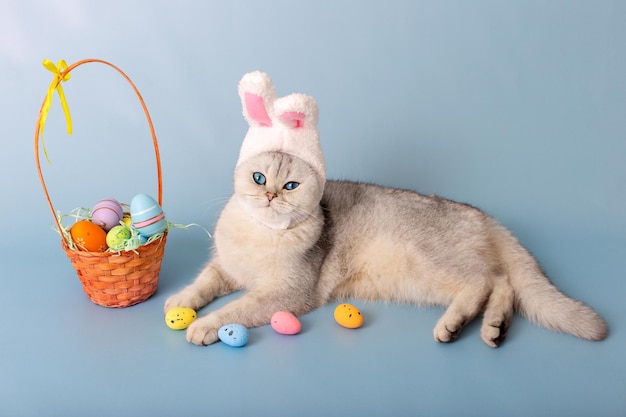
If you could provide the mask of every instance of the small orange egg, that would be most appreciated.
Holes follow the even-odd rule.
[[[363,317],[360,311],[354,306],[350,304],[341,304],[336,307],[334,313],[334,317],[337,323],[344,327],[353,329],[361,327],[363,323]]]
[[[87,220],[83,220],[74,224],[70,230],[70,234],[75,244],[80,250],[92,252],[102,252],[107,250],[106,233],[101,227]]]

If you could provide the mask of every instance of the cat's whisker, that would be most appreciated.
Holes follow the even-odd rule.
[[[317,220],[320,221],[324,219],[319,218],[316,214],[297,205],[285,201],[284,203],[288,205],[292,208],[294,212],[298,213],[302,213],[306,215],[306,217],[312,217]]]
[[[199,206],[203,208],[200,216],[206,216],[209,210],[218,207],[223,207],[227,203],[231,196],[229,195],[223,195],[212,198],[200,203]]]

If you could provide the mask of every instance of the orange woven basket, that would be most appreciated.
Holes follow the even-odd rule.
[[[128,307],[144,301],[154,294],[157,288],[167,234],[166,232],[162,237],[134,250],[115,252],[90,252],[71,249],[62,234],[62,247],[77,273],[87,297],[93,302],[101,306],[119,308]],[[111,67],[126,79],[134,91],[141,104],[150,129],[156,158],[158,189],[157,202],[162,206],[162,178],[159,148],[153,124],[146,105],[140,93],[132,81],[121,69],[106,61],[97,59],[86,59],[77,62],[59,71],[54,89],[76,67],[89,63],[99,63]],[[39,150],[40,124],[46,102],[46,98],[41,107],[37,120],[34,137],[35,157],[40,181],[50,209],[59,231],[63,229],[57,216],[46,186],[41,169]]]

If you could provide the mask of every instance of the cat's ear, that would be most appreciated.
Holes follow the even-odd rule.
[[[272,127],[272,120],[270,116],[273,111],[274,102],[276,101],[276,93],[271,78],[267,74],[257,71],[244,75],[240,81],[238,89],[242,104],[244,116],[251,127]]]

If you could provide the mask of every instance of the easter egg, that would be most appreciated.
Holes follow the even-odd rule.
[[[229,324],[221,327],[218,331],[218,338],[224,343],[230,346],[235,347],[241,347],[245,345],[248,341],[249,337],[249,333],[248,329],[244,326],[240,324]]]
[[[143,236],[148,237],[155,235],[155,234],[165,232],[167,228],[167,223],[164,212],[158,203],[151,197],[145,194],[139,194],[132,198],[130,206],[131,218],[133,227],[137,229],[138,233]]]
[[[99,226],[87,220],[83,220],[76,223],[71,227],[70,232],[73,241],[79,250],[92,252],[102,252],[107,250],[106,237],[106,232]]]
[[[113,227],[119,224],[123,217],[123,210],[121,205],[116,199],[108,198],[99,201],[92,207],[91,219],[93,223],[101,227],[106,231],[108,231]]]
[[[106,243],[110,249],[118,251],[123,249],[126,242],[131,237],[131,233],[129,228],[121,225],[117,225],[110,229],[106,236]]]
[[[132,225],[132,221],[130,217],[129,216],[125,216],[122,219],[122,221],[129,229]]]
[[[281,334],[288,335],[295,335],[301,331],[301,324],[297,317],[290,312],[286,311],[279,311],[274,313],[271,319],[270,323],[272,328],[277,332]]]
[[[353,329],[358,328],[363,324],[363,317],[360,311],[354,306],[350,304],[341,304],[336,307],[334,313],[334,317],[338,324],[344,327]]]
[[[176,330],[180,330],[185,329],[195,320],[197,316],[196,312],[192,309],[187,307],[175,307],[168,310],[165,316],[166,325],[172,329]]]

